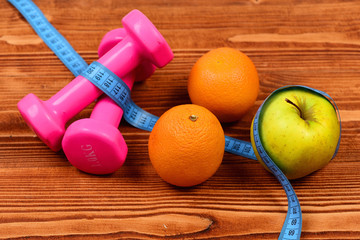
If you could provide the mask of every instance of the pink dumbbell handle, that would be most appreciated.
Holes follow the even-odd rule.
[[[63,150],[69,161],[73,165],[77,168],[88,173],[97,174],[106,174],[113,173],[122,166],[126,158],[128,150],[126,143],[118,128],[121,118],[123,114],[123,110],[110,98],[103,94],[96,104],[90,117],[91,118],[81,119],[71,124],[67,129],[62,140],[62,144]],[[124,81],[129,82],[128,86],[131,90],[132,88],[136,72],[132,72],[123,77]]]
[[[47,101],[45,102],[52,107],[62,121],[66,122],[73,117],[97,98],[103,93],[103,92],[81,75],[77,77]],[[131,71],[140,63],[141,59],[137,46],[131,42],[131,38],[127,36],[107,53],[97,61],[105,66],[121,78]],[[129,81],[124,83],[130,85]]]
[[[53,111],[57,116],[61,122],[66,122],[76,115],[78,113],[92,102],[96,98],[102,94],[102,91],[92,84],[90,85],[88,80],[82,76],[79,76],[74,79],[62,89],[59,91],[48,100],[44,102],[49,108],[53,109]]]
[[[101,97],[95,105],[91,114],[90,118],[98,120],[104,123],[106,123],[116,127],[120,124],[121,119],[123,115],[123,109],[118,105],[109,97],[105,95],[102,95]],[[134,78],[135,78],[133,73],[130,73],[122,79],[127,85],[131,92],[134,82]]]
[[[90,117],[91,119],[95,119],[105,124],[108,124],[114,126],[118,126],[121,120],[123,114],[123,110],[110,98],[104,95],[103,95],[95,105]]]

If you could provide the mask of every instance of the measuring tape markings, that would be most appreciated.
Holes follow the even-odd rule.
[[[237,139],[227,136],[225,136],[225,151],[228,152],[241,156],[246,157],[250,159],[257,160],[256,156],[251,144],[252,143]]]
[[[65,39],[51,24],[45,17],[38,7],[32,2],[28,0],[7,0],[14,5],[30,24],[38,35],[40,36],[47,45],[58,57],[75,76],[79,75],[82,71],[86,69],[87,64],[84,60],[72,47]]]
[[[143,130],[151,131],[159,117],[158,117],[147,112],[139,107],[132,101],[131,96],[130,90],[126,84],[115,74],[110,70],[100,63],[96,61],[91,63],[88,67],[81,75],[87,79],[100,89],[118,104],[121,108],[125,110],[124,115],[125,120],[132,125]]]
[[[60,59],[71,71],[76,76],[80,74],[97,86],[116,102],[124,111],[124,117],[127,122],[136,127],[144,130],[151,131],[158,118],[158,117],[147,112],[139,107],[132,101],[129,88],[120,78],[100,63],[94,62],[87,67],[86,63],[75,51],[70,45],[51,25],[46,19],[38,8],[30,0],[8,0],[19,10],[34,28],[35,30],[44,41],[55,53]],[[280,234],[279,239],[287,240],[300,239],[302,223],[302,217],[300,205],[297,197],[289,181],[279,168],[275,165],[262,146],[258,131],[259,117],[262,107],[261,105],[254,118],[253,130],[255,145],[258,152],[262,160],[278,180],[284,189],[288,200],[288,209],[286,218]],[[254,150],[249,142],[244,141],[227,136],[225,136],[225,151],[256,160]],[[317,90],[308,88],[328,97],[327,94]]]

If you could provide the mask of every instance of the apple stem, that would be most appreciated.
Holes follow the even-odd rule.
[[[300,117],[303,119],[304,119],[303,116],[301,109],[294,103],[290,100],[287,98],[285,98],[285,101],[290,104],[294,106],[298,109],[300,113]]]

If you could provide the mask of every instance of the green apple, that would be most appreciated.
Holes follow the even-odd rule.
[[[269,96],[262,108],[259,117],[259,134],[261,142],[266,152],[289,179],[294,179],[303,177],[323,167],[332,159],[337,147],[340,135],[340,125],[335,108],[327,98],[316,92],[300,86],[295,87],[285,88]],[[254,151],[257,157],[264,167],[267,168],[259,156],[254,143],[253,128],[254,121],[251,127],[251,140]]]

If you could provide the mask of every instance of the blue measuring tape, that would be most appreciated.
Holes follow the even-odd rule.
[[[293,86],[286,86],[278,89],[273,92],[264,100],[262,104],[259,108],[254,118],[253,125],[253,134],[255,146],[258,153],[261,159],[281,184],[285,191],[287,196],[288,202],[288,209],[286,218],[280,234],[279,239],[300,239],[302,224],[302,215],[300,206],[299,201],[289,181],[286,177],[269,156],[263,146],[260,138],[259,131],[259,120],[262,108],[268,99],[273,95],[280,91],[285,89],[296,88],[300,88],[309,90],[327,98],[329,102],[333,105],[337,113],[338,119],[340,123],[340,133],[341,131],[341,120],[338,108],[334,100],[326,93],[309,87],[303,86],[295,85]],[[334,158],[338,151],[340,144],[341,135],[340,135],[335,152],[332,158]]]
[[[156,122],[158,117],[147,112],[135,104],[131,99],[130,90],[124,82],[116,75],[100,63],[94,62],[88,66],[86,62],[76,52],[66,40],[47,20],[43,14],[34,3],[29,0],[7,0],[11,3],[20,11],[37,33],[51,49],[75,76],[82,75],[99,88],[116,102],[124,111],[124,117],[127,122],[135,127],[148,131],[151,131]],[[288,201],[288,208],[287,215],[278,239],[287,240],[296,240],[300,239],[302,224],[302,215],[299,201],[294,190],[289,181],[268,155],[262,145],[259,134],[259,118],[263,104],[267,101],[268,97],[259,108],[254,118],[253,129],[254,140],[256,148],[262,160],[281,184],[285,191]],[[257,160],[253,149],[251,143],[227,136],[225,136],[225,151],[251,159]],[[338,109],[335,103],[328,94],[308,87],[304,87],[332,100],[333,104],[338,112]],[[340,142],[340,137],[338,145],[333,157],[336,155]],[[341,122],[339,114],[340,128],[341,130]],[[290,87],[301,87],[299,86],[287,86]],[[275,91],[272,94],[284,88]]]
[[[126,84],[119,77],[106,67],[100,63],[95,61],[96,62],[91,63],[88,67],[81,75],[87,79],[100,89],[119,105],[124,111],[124,117],[126,121],[135,127],[148,131],[151,131],[159,117],[158,117],[147,112],[138,106],[132,101],[131,96],[130,90]]]
[[[72,73],[76,76],[85,70],[88,65],[84,60],[72,47],[68,42],[48,21],[40,10],[32,1],[26,0],[8,0],[12,5],[18,9],[18,10],[30,24],[35,31],[42,39],[47,45],[58,57]]]

